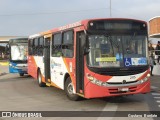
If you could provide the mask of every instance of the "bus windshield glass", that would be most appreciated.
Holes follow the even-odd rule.
[[[28,44],[26,43],[13,43],[9,46],[11,46],[11,60],[16,61],[26,61],[27,59],[27,48]]]
[[[138,66],[147,65],[146,50],[146,43],[147,35],[140,35],[130,34],[132,35],[127,34],[121,35],[114,34],[109,36],[103,35],[89,35],[88,37],[89,47],[90,51],[87,57],[88,61],[88,65],[91,67],[129,67]]]

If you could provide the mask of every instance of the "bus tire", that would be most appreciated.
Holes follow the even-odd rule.
[[[24,73],[19,73],[19,74],[21,77],[24,76]]]
[[[40,70],[38,72],[38,83],[40,87],[46,87],[46,84],[42,82],[42,76]]]
[[[80,100],[80,96],[78,96],[78,95],[73,93],[73,85],[69,76],[66,80],[65,84],[64,88],[65,87],[64,89],[66,94],[68,98],[69,99],[73,101],[77,101]]]

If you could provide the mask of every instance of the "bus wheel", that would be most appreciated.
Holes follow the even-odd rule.
[[[46,84],[42,82],[42,78],[40,70],[38,73],[38,83],[40,87],[46,87]]]
[[[77,95],[73,93],[73,85],[71,81],[70,77],[68,77],[65,83],[65,89],[64,87],[65,91],[65,92],[67,96],[70,100],[76,101],[80,99],[80,96]]]
[[[20,76],[24,76],[24,73],[19,73]]]

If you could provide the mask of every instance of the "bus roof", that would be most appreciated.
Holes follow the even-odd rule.
[[[15,38],[8,39],[11,40],[16,40],[27,39],[28,41],[28,37],[19,37]]]
[[[88,19],[79,21],[71,24],[67,24],[67,25],[52,29],[47,31],[41,32],[40,33],[29,36],[29,38],[32,38],[30,39],[37,37],[38,37],[49,34],[56,32],[59,32],[64,30],[69,29],[76,27],[82,26],[87,27],[87,23],[90,21],[99,20],[132,20],[141,22],[145,22],[147,25],[147,22],[140,20],[136,19],[124,18],[97,18],[95,19]]]

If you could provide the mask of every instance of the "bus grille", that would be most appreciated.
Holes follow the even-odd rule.
[[[135,71],[135,69],[121,70],[113,71],[105,70],[107,71],[102,71],[98,72],[99,74],[104,75],[116,76],[120,76],[133,75],[141,73],[146,71],[148,68],[147,69],[145,68],[146,69],[143,68],[139,69],[141,68],[137,69]]]
[[[107,82],[107,84],[112,85],[120,85],[125,83],[119,82]],[[127,82],[124,84],[136,83],[138,81],[129,81],[131,82]]]
[[[118,91],[118,88],[110,89],[109,88],[109,93],[112,94],[117,94],[130,93],[134,92],[138,89],[137,88],[136,86],[132,87],[129,87],[129,91]]]

